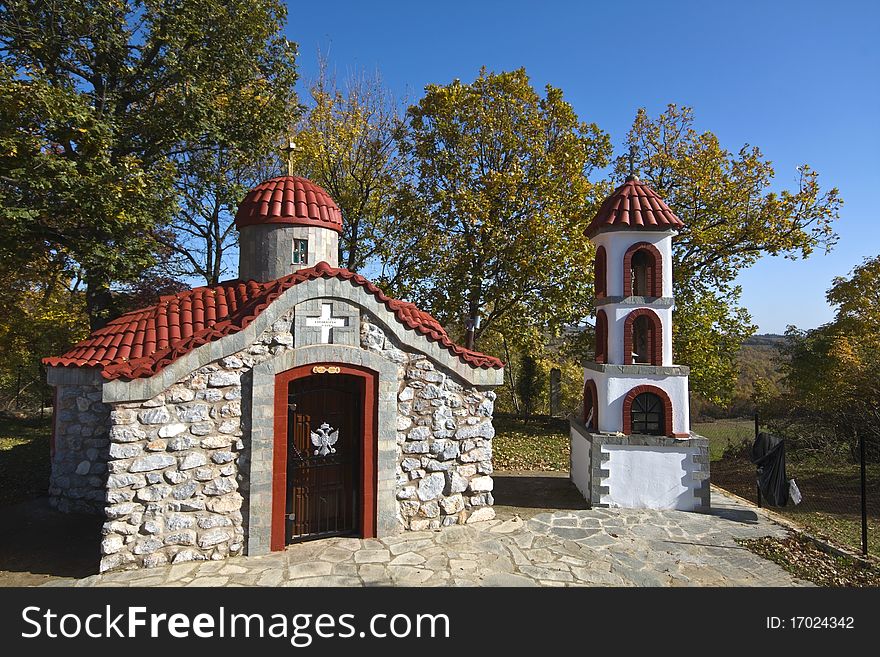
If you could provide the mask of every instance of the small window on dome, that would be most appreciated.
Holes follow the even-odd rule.
[[[302,265],[303,264],[308,264],[308,240],[304,239],[293,239],[293,249],[292,264]]]

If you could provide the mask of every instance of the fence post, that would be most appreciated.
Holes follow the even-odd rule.
[[[759,416],[756,410],[754,418],[754,435],[756,441],[760,430]],[[760,509],[762,506],[762,496],[760,486],[756,481],[757,501],[757,505]]]
[[[861,505],[861,531],[862,553],[866,557],[868,554],[868,538],[867,515],[866,492],[866,453],[865,442],[863,432],[858,432],[860,455]]]

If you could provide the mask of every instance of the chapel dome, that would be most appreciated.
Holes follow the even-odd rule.
[[[342,233],[342,220],[341,211],[328,193],[318,185],[304,178],[293,176],[279,176],[263,182],[248,192],[240,204],[235,217],[235,224],[238,229],[248,226],[264,224],[278,224],[321,227]]]
[[[593,237],[603,229],[616,228],[639,230],[679,230],[685,225],[654,190],[632,174],[603,202],[595,216],[585,231],[587,237]]]

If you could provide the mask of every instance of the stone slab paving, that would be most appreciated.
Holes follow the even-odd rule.
[[[708,514],[668,511],[607,509],[547,511],[526,519],[517,516],[426,532],[412,532],[385,539],[332,538],[294,545],[283,552],[257,557],[237,557],[222,561],[203,561],[132,571],[107,573],[76,580],[75,586],[584,586],[796,586],[809,584],[795,579],[778,566],[735,544],[738,538],[787,535],[787,531],[760,511],[714,489],[712,496],[713,511]]]

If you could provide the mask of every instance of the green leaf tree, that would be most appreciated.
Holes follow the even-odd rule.
[[[880,255],[866,260],[852,271],[848,277],[836,277],[826,295],[829,303],[838,309],[834,320],[815,329],[799,330],[794,327],[789,328],[781,362],[785,392],[764,403],[764,412],[780,432],[787,433],[800,444],[820,450],[845,444],[854,455],[859,434],[865,437],[869,458],[875,462],[880,460],[880,382],[877,377],[880,366],[880,336],[876,330],[880,316],[880,295],[877,291],[877,281],[880,276]]]
[[[741,342],[756,330],[747,311],[738,305],[742,290],[734,282],[739,273],[767,254],[794,259],[809,257],[816,249],[830,251],[837,239],[832,226],[842,202],[837,188],[823,189],[819,184],[818,174],[807,165],[800,166],[795,190],[772,191],[775,169],[757,147],[745,145],[735,153],[723,148],[714,133],[695,131],[692,109],[671,105],[654,119],[640,108],[627,138],[637,175],[664,198],[686,225],[674,241],[674,284],[677,304],[674,326],[675,360],[692,366],[692,388],[711,402],[720,402],[729,397],[737,378],[736,358]],[[622,179],[629,171],[629,157],[616,158],[615,175]]]
[[[3,0],[0,4],[0,152],[0,252],[61,253],[81,270],[92,329],[106,321],[111,313],[111,284],[131,281],[155,262],[156,230],[167,225],[176,210],[175,178],[190,154],[217,146],[243,151],[280,133],[291,118],[295,50],[281,34],[286,8],[276,0],[206,0],[172,3],[149,0],[73,0],[64,4],[39,0]]]
[[[557,328],[564,323],[586,315],[592,294],[591,277],[586,268],[593,250],[583,233],[596,202],[608,189],[589,183],[588,175],[610,158],[610,138],[595,125],[581,122],[558,88],[547,86],[542,96],[533,88],[525,69],[495,74],[484,69],[471,84],[457,80],[445,85],[428,85],[424,97],[407,111],[411,123],[401,150],[414,161],[415,185],[410,207],[399,207],[396,219],[418,238],[414,245],[418,253],[401,284],[411,296],[435,313],[454,333],[465,333],[467,346],[473,347],[484,333],[505,318],[514,318],[519,327]]]
[[[69,264],[54,257],[38,256],[34,259],[20,262],[18,268],[4,271],[4,284],[0,290],[0,305],[3,309],[3,318],[0,322],[0,408],[34,408],[49,401],[51,392],[44,382],[44,369],[40,361],[41,357],[55,350],[60,345],[68,345],[83,339],[88,331],[88,320],[84,311],[82,281],[68,276]]]

